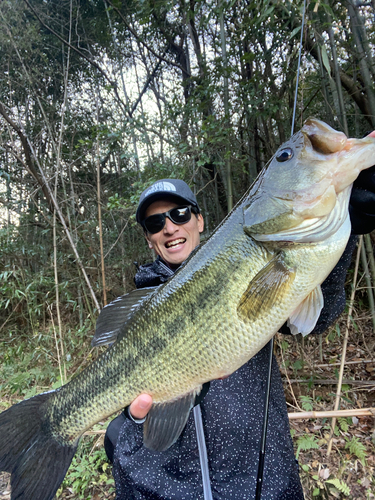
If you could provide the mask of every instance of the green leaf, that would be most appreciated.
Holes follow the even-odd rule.
[[[354,436],[353,436],[351,440],[347,439],[347,442],[345,446],[345,449],[349,449],[350,453],[356,456],[361,462],[364,467],[366,465],[367,451],[367,450],[364,444],[360,442],[358,438]]]
[[[299,31],[300,33],[301,27],[301,26],[299,26],[295,28],[289,36],[289,39],[292,39]]]
[[[312,449],[319,449],[319,446],[314,435],[305,434],[301,436],[300,436],[297,441],[297,447],[296,458],[298,459],[300,451],[306,451]]]
[[[303,361],[301,360],[297,360],[297,361],[293,363],[293,367],[295,370],[299,370],[303,368]]]
[[[347,432],[349,429],[349,424],[348,419],[343,417],[339,417],[338,420],[339,425],[341,429],[343,432]]]
[[[325,46],[324,45],[321,47],[321,51],[323,64],[330,77],[331,75],[331,70],[328,55],[327,51]]]
[[[347,496],[351,495],[350,494],[350,489],[348,485],[342,481],[337,478],[333,478],[326,481],[326,483],[331,484],[340,492]]]
[[[305,395],[303,395],[299,397],[299,398],[301,402],[302,409],[305,411],[312,411],[313,409],[313,399],[309,396]]]
[[[286,340],[284,338],[280,344],[281,349],[284,351],[286,351],[290,346],[289,342]]]

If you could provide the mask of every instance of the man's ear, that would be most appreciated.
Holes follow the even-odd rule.
[[[202,214],[199,213],[198,216],[198,225],[199,233],[202,233],[204,229],[204,220]]]
[[[144,233],[145,237],[145,238],[150,249],[153,249],[153,246],[149,238],[148,237],[147,232]]]

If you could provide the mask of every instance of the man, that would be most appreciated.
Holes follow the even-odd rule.
[[[153,452],[144,447],[142,441],[143,433],[142,424],[152,404],[150,395],[141,395],[109,426],[105,443],[107,452],[112,461],[118,500],[141,499],[211,499],[254,499],[261,433],[263,405],[268,364],[268,352],[263,348],[255,357],[226,379],[212,381],[208,392],[208,385],[195,403],[200,403],[191,414],[183,432],[175,444],[165,452]],[[187,185],[181,180],[165,179],[155,183],[142,193],[136,215],[137,220],[143,227],[148,245],[159,256],[153,263],[140,267],[135,279],[137,288],[158,285],[168,280],[199,243],[204,224],[196,198]],[[273,365],[264,478],[262,497],[267,500],[297,500],[304,499],[294,455],[281,378],[275,359]],[[345,304],[344,281],[356,240],[353,236],[340,262],[322,286],[326,303],[314,333],[322,333],[342,311]],[[363,172],[363,187],[373,189],[363,204],[363,192],[354,197],[353,217],[361,226],[359,232],[366,232],[374,228],[375,186],[375,170]],[[365,211],[367,227],[363,227]]]

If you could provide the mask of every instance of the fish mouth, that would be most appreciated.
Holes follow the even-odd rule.
[[[165,243],[165,247],[168,249],[173,248],[186,242],[186,238],[177,238],[179,239],[172,240]]]

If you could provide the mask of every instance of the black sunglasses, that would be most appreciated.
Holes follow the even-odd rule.
[[[164,228],[167,216],[174,224],[181,225],[186,223],[191,220],[191,213],[198,213],[198,210],[194,207],[188,205],[184,206],[176,207],[164,213],[156,214],[150,216],[145,219],[141,223],[143,228],[148,232],[152,234],[155,234],[159,232]]]

